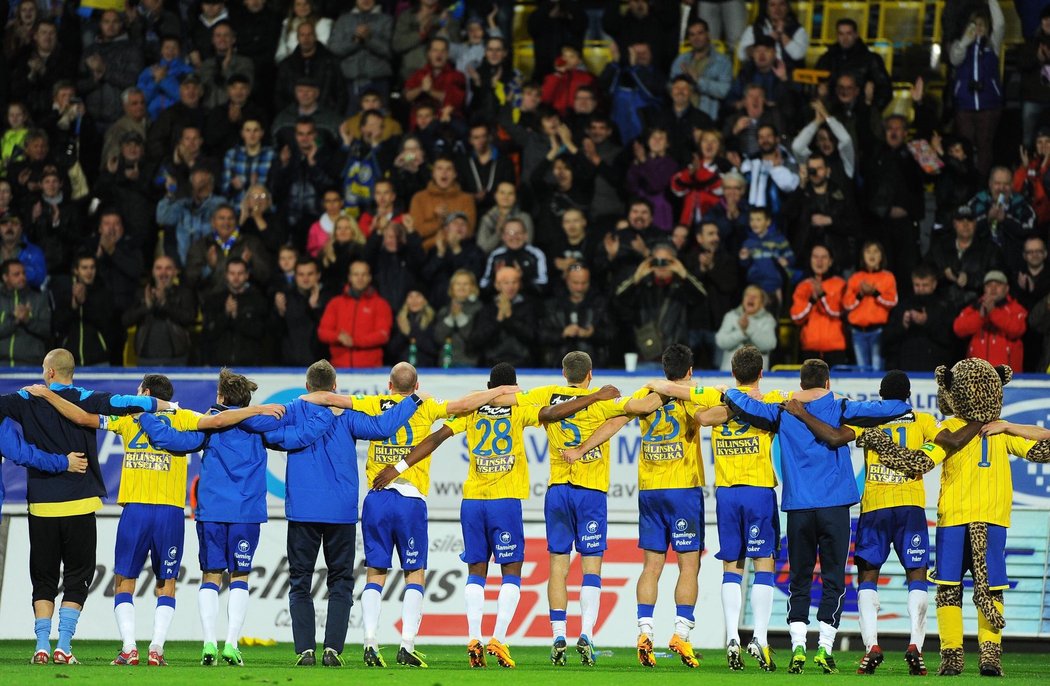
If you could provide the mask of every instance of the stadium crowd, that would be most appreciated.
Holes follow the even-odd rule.
[[[796,80],[811,39],[787,0],[763,0],[749,25],[742,0],[538,1],[528,20],[533,71],[527,80],[515,66],[511,1],[268,0],[10,0],[0,59],[0,131],[0,364],[34,366],[54,344],[74,351],[77,365],[307,365],[324,355],[338,367],[374,367],[404,359],[419,366],[557,365],[568,350],[588,351],[597,366],[618,366],[627,351],[656,364],[667,345],[681,342],[696,351],[698,367],[724,367],[742,345],[755,344],[769,360],[928,370],[968,354],[1026,371],[1045,371],[1050,363],[1047,227],[1050,223],[1050,8],[1018,51],[1023,145],[1019,153],[996,145],[996,130],[1010,121],[1000,67],[1005,19],[997,0],[947,2],[942,21],[949,76],[942,95],[920,75],[901,103],[881,56],[869,49],[854,20],[840,20],[816,68],[827,73],[816,86]],[[605,36],[609,62],[594,74],[583,58],[584,40]]]

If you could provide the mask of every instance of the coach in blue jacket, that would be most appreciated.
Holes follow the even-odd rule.
[[[821,561],[822,596],[817,615],[820,626],[819,650],[814,660],[827,674],[837,671],[832,650],[840,619],[845,591],[845,570],[850,538],[850,507],[860,500],[849,447],[832,448],[817,440],[803,422],[786,412],[781,405],[760,402],[735,388],[725,392],[725,400],[730,412],[751,422],[753,426],[774,432],[779,436],[783,487],[782,508],[787,514],[788,551],[791,577],[788,620],[793,652],[790,672],[799,673],[804,665],[813,571],[818,553]],[[823,396],[806,404],[806,410],[831,425],[876,426],[911,411],[910,405],[902,401],[858,402],[837,398],[829,390]],[[830,371],[824,360],[805,360],[800,371],[801,389],[830,389]]]

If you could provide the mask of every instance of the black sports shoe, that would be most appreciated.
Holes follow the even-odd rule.
[[[397,664],[406,666],[422,668],[428,668],[427,663],[422,659],[426,656],[414,650],[410,651],[403,646],[401,646],[397,654],[396,659]]]
[[[295,666],[315,666],[316,664],[315,651],[312,649],[308,649],[299,654],[295,663]]]
[[[327,667],[340,667],[344,666],[344,662],[339,653],[338,653],[332,648],[325,648],[322,658],[322,666]]]
[[[553,641],[550,655],[551,663],[556,666],[564,666],[566,663],[566,654],[567,643],[564,637],[559,637]]]

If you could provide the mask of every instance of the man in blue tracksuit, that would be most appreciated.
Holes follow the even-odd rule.
[[[42,472],[56,474],[68,471],[83,474],[87,467],[87,460],[82,453],[74,452],[64,455],[42,451],[25,441],[15,422],[4,419],[0,423],[0,465],[4,458],[23,467],[35,469]],[[0,506],[4,503],[5,491],[2,479],[0,479]]]
[[[230,591],[228,601],[228,631],[221,658],[231,665],[244,665],[237,644],[246,614],[249,593],[247,580],[259,539],[260,525],[267,520],[266,497],[267,453],[262,438],[290,447],[306,446],[325,432],[331,420],[319,412],[303,424],[295,424],[287,414],[280,419],[262,415],[251,417],[232,427],[211,432],[179,431],[160,418],[143,414],[139,423],[155,448],[177,452],[204,450],[198,488],[197,529],[202,580],[198,595],[204,644],[201,661],[203,665],[215,665],[219,657],[216,638],[216,622],[218,614],[218,595],[224,570],[230,571]],[[216,404],[210,413],[247,406],[258,385],[241,375],[224,368],[220,373]]]
[[[358,464],[355,440],[387,440],[407,423],[422,401],[415,393],[376,416],[350,410],[352,399],[342,395],[323,399],[346,409],[337,415],[323,407],[297,400],[290,404],[286,418],[296,424],[319,413],[330,418],[330,428],[315,442],[299,450],[276,439],[275,446],[288,450],[286,481],[287,552],[290,578],[289,603],[298,666],[315,665],[315,616],[311,589],[318,552],[323,543],[327,569],[328,605],[322,665],[332,667],[343,666],[342,657],[352,604],[358,513]],[[321,360],[307,370],[306,389],[312,393],[335,391],[336,371],[329,362]]]
[[[805,664],[806,634],[809,617],[812,576],[818,554],[821,562],[822,597],[817,616],[820,626],[819,649],[813,661],[827,673],[837,672],[832,650],[842,610],[842,600],[845,594],[845,570],[850,538],[850,507],[860,500],[848,445],[834,449],[816,439],[803,422],[785,411],[781,405],[759,401],[736,389],[728,389],[724,395],[730,414],[750,422],[753,426],[778,433],[783,483],[782,508],[787,514],[787,537],[791,576],[788,620],[793,652],[789,673],[801,673]],[[853,426],[876,426],[911,411],[905,401],[854,402],[836,397],[829,391],[806,405],[808,411],[835,428],[847,423]],[[830,389],[830,371],[824,360],[812,359],[804,362],[800,372],[801,389]]]

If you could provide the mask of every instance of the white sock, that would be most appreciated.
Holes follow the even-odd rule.
[[[599,613],[601,593],[601,580],[599,575],[591,574],[584,574],[580,595],[581,617],[581,636],[593,637],[594,626]]]
[[[750,587],[750,605],[752,610],[754,627],[753,638],[763,646],[768,645],[768,631],[773,605],[774,586],[755,584]],[[803,645],[805,641],[805,624],[803,624]]]
[[[690,632],[695,626],[695,621],[679,615],[675,619],[675,634],[685,641],[689,642]]]
[[[567,622],[565,609],[551,609],[549,613],[552,636],[553,639],[564,638],[566,635],[566,628]]]
[[[361,601],[363,617],[364,647],[378,648],[376,637],[380,616],[382,586],[373,582],[366,584],[361,597]]]
[[[654,635],[654,623],[652,617],[648,617],[643,619],[639,619],[638,622],[639,633],[648,636],[651,640]]]
[[[806,645],[808,625],[805,622],[789,622],[789,632],[791,643],[791,647],[793,651],[799,647],[806,651]]]
[[[198,594],[198,604],[202,630],[202,639],[205,644],[213,644],[217,643],[216,632],[216,625],[219,608],[218,597],[218,587],[211,583],[201,583]]]
[[[247,582],[241,581],[235,581],[230,584],[228,603],[228,630],[225,645],[232,645],[236,650],[240,635],[246,616],[249,597]]]
[[[517,607],[520,597],[520,580],[516,583],[509,581],[511,577],[505,576],[504,581],[501,585],[497,601],[497,615],[493,634],[493,638],[500,643],[506,643],[506,634]]]
[[[735,640],[739,644],[740,638],[738,629],[742,600],[742,588],[740,575],[724,573],[721,591],[722,603],[726,628],[726,645]]]
[[[879,605],[878,592],[870,588],[861,588],[858,592],[858,605],[861,636],[866,652],[878,643],[877,628],[877,620]]]
[[[135,630],[135,610],[130,593],[117,594],[115,600],[114,613],[120,636],[122,640],[122,651],[128,653],[136,649]]]
[[[471,583],[469,577],[465,589],[465,600],[469,639],[482,641],[482,622],[484,606],[484,577],[478,577],[481,579],[480,583]]]
[[[831,654],[833,650],[837,629],[828,623],[820,621],[819,624],[819,635],[818,646],[824,647],[827,653]]]
[[[926,590],[910,590],[908,598],[908,608],[911,621],[911,637],[910,642],[915,645],[920,652],[922,652],[926,630],[928,606],[929,602],[928,593]]]
[[[175,611],[175,599],[170,597],[160,596],[155,609],[154,622],[153,637],[150,644],[150,650],[154,650],[162,655],[167,634],[172,623]]]
[[[422,615],[423,587],[417,584],[407,584],[403,601],[402,616],[402,629],[401,646],[406,648],[410,652],[414,650],[414,644],[421,620]]]

